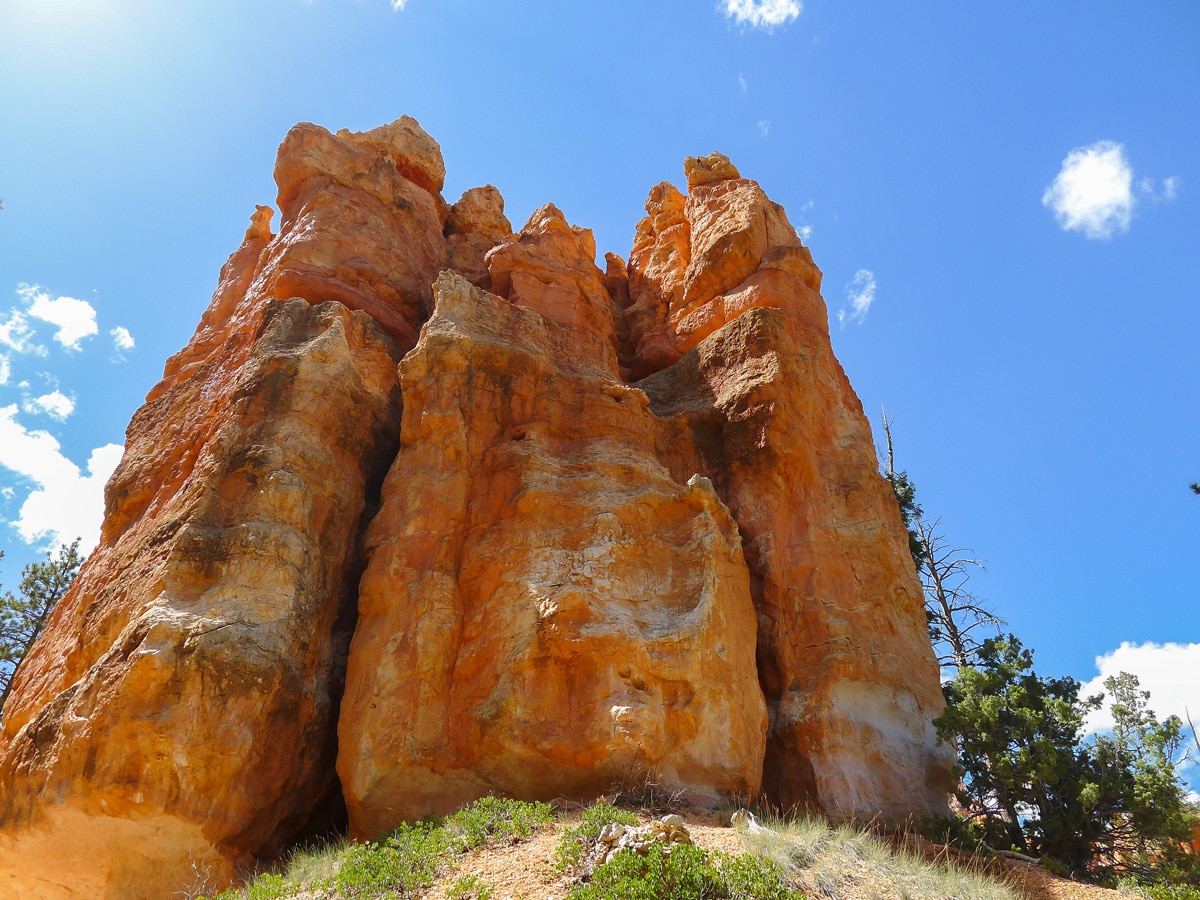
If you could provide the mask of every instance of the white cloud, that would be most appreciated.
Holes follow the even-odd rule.
[[[813,231],[813,226],[809,225],[803,225],[798,231],[799,236],[804,244],[806,245],[810,242]]]
[[[1125,641],[1117,649],[1096,658],[1095,663],[1099,674],[1081,686],[1080,696],[1085,697],[1106,692],[1103,683],[1106,678],[1124,671],[1138,676],[1141,689],[1151,692],[1148,704],[1160,721],[1171,715],[1177,715],[1183,720],[1185,729],[1189,711],[1193,722],[1200,726],[1200,681],[1195,676],[1200,670],[1200,643],[1135,644]],[[1088,733],[1112,728],[1113,721],[1106,696],[1105,707],[1089,716],[1085,726]]]
[[[119,351],[126,351],[134,349],[135,342],[130,332],[125,328],[121,326],[117,326],[110,331],[110,335],[113,339],[115,348]]]
[[[17,408],[14,404],[0,408],[0,465],[34,482],[37,486],[24,501],[18,518],[14,524],[25,543],[43,542],[51,547],[80,538],[82,553],[90,552],[98,542],[104,507],[103,488],[120,460],[123,450],[122,445],[108,444],[92,450],[87,466],[88,474],[83,476],[77,466],[62,454],[58,441],[46,431],[28,430],[16,420]]]
[[[24,314],[18,310],[11,309],[6,320],[0,320],[0,343],[19,353],[32,353],[44,355],[45,350],[33,342],[34,332]]]
[[[748,88],[748,83],[744,75],[740,73],[738,76],[738,83],[743,94],[747,92]]]
[[[6,385],[11,375],[11,364],[7,355],[0,354],[0,385]]]
[[[865,319],[874,300],[877,286],[875,276],[871,271],[860,268],[846,288],[846,296],[848,305],[839,310],[838,315],[839,324],[843,327],[848,323],[861,324]]]
[[[1135,201],[1133,190],[1133,171],[1125,155],[1123,145],[1108,141],[1100,141],[1089,146],[1072,150],[1063,161],[1059,174],[1043,194],[1042,203],[1053,210],[1062,228],[1069,231],[1081,231],[1087,238],[1104,239],[1128,230]]]
[[[765,138],[769,135],[770,125],[770,120],[762,120],[757,123],[762,136]]]
[[[393,10],[398,11],[403,10],[407,4],[408,0],[391,0],[391,3]]]
[[[38,286],[23,284],[16,289],[18,293],[29,305],[28,315],[59,327],[54,337],[66,350],[79,350],[81,341],[98,333],[95,309],[86,301],[64,296],[53,298]]]
[[[25,412],[33,414],[40,413],[48,415],[59,421],[64,421],[75,410],[75,404],[73,400],[57,390],[26,401],[23,405]]]
[[[798,0],[722,0],[722,8],[726,15],[740,24],[758,28],[771,29],[795,20],[802,13],[802,3]]]

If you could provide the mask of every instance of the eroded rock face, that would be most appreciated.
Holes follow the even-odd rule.
[[[893,819],[944,809],[947,761],[930,724],[943,705],[921,597],[895,500],[878,470],[867,420],[831,349],[819,272],[780,208],[720,154],[686,160],[687,195],[665,182],[652,190],[627,263],[612,253],[600,271],[593,237],[548,203],[513,235],[498,190],[486,185],[447,205],[440,148],[411,118],[360,134],[297,125],[279,148],[279,235],[260,206],[190,344],[173,358],[129,427],[125,458],[109,485],[102,541],[18,674],[0,729],[0,897],[155,897],[230,881],[241,867],[271,856],[343,804],[358,837],[488,794],[587,797],[645,771],[700,803],[729,792],[848,817]]]
[[[504,212],[503,198],[495,187],[488,185],[467,190],[451,208],[446,227],[449,256],[449,267],[457,271],[477,286],[487,289],[491,289],[491,277],[485,261],[486,254],[498,244],[512,237],[512,227]]]
[[[0,730],[0,896],[158,898],[206,879],[218,888],[255,859],[274,855],[341,798],[333,769],[336,719],[361,567],[360,536],[394,449],[399,420],[397,364],[403,353],[371,317],[338,304],[274,299],[283,238],[270,233],[271,210],[259,206],[244,240],[222,271],[217,291],[190,344],[174,357],[128,428],[124,458],[106,489],[106,515],[101,541],[19,672]]]
[[[877,475],[867,422],[830,349],[826,330],[807,326],[786,308],[753,308],[700,343],[674,366],[640,382],[655,413],[672,423],[664,460],[677,478],[699,466],[712,474],[715,489],[728,505],[742,535],[758,617],[758,670],[771,721],[764,766],[763,792],[782,808],[814,806],[831,815],[859,819],[873,815],[897,821],[916,810],[938,810],[945,804],[947,753],[939,749],[930,722],[943,706],[940,687],[924,631],[924,606],[889,486]],[[775,295],[798,305],[808,298],[804,292]]]
[[[447,274],[437,281],[435,314],[401,368],[405,411],[401,451],[385,483],[383,504],[366,540],[371,559],[359,592],[359,615],[342,709],[338,768],[350,810],[352,833],[363,837],[430,811],[444,813],[489,792],[545,799],[558,795],[593,796],[630,771],[656,769],[666,781],[710,798],[720,791],[754,793],[759,785],[767,718],[754,667],[755,615],[737,528],[705,477],[675,481],[654,455],[660,427],[643,393],[616,380],[606,342],[579,328],[505,302]]]
[[[331,792],[334,726],[350,629],[367,497],[383,476],[378,461],[394,440],[397,416],[395,366],[401,354],[369,317],[332,303],[316,307],[296,300],[267,302],[231,327],[225,342],[190,378],[163,389],[131,422],[125,456],[108,489],[108,513],[103,540],[25,663],[4,717],[4,751],[0,761],[0,892],[12,869],[37,890],[25,896],[164,897],[193,879],[193,861],[217,883],[227,882],[237,868],[282,850]],[[88,873],[64,869],[49,848],[56,845],[73,856],[88,848]]]

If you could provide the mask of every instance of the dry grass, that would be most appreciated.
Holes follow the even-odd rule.
[[[340,861],[348,842],[344,840],[307,848],[298,848],[290,854],[286,869],[289,880],[295,884],[303,886],[323,886],[332,883]]]
[[[748,851],[776,861],[813,898],[893,898],[903,900],[1018,900],[1018,894],[1009,886],[986,874],[958,867],[947,861],[929,861],[902,848],[898,849],[866,830],[849,826],[834,826],[821,819],[803,818],[762,822],[762,830],[744,830],[741,837]]]

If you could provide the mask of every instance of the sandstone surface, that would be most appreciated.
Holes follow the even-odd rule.
[[[352,833],[363,837],[429,811],[443,813],[490,792],[528,797],[594,796],[627,773],[656,768],[662,779],[700,795],[757,792],[767,723],[754,660],[756,619],[737,528],[705,477],[675,481],[654,455],[660,425],[642,392],[617,381],[610,345],[587,330],[503,301],[449,275],[437,281],[435,314],[401,368],[405,413],[399,454],[384,484],[382,506],[366,537],[370,561],[359,591],[359,611],[339,729],[339,772],[348,803]]]
[[[491,289],[491,277],[485,261],[486,254],[498,244],[510,238],[513,228],[504,213],[503,198],[495,187],[487,185],[470,189],[451,207],[446,226],[449,266],[481,288]]]
[[[229,323],[227,338],[189,378],[162,388],[131,423],[124,459],[109,485],[103,542],[47,625],[47,635],[28,656],[4,715],[0,777],[0,896],[17,872],[32,896],[164,897],[204,873],[225,884],[238,868],[281,851],[327,803],[340,803],[331,769],[337,708],[350,629],[366,500],[384,475],[377,461],[394,440],[397,349],[368,316],[331,303],[316,307],[293,300],[266,302]]]
[[[188,346],[173,358],[129,427],[125,457],[109,485],[102,540],[19,672],[0,724],[0,897],[155,897],[193,888],[203,874],[215,888],[304,835],[346,817],[359,837],[488,793],[582,799],[644,772],[702,804],[728,792],[863,820],[944,810],[948,756],[929,724],[943,704],[921,598],[894,496],[878,472],[869,426],[831,347],[819,271],[777,204],[719,153],[685,161],[686,193],[665,182],[651,190],[627,263],[612,253],[598,269],[594,237],[547,203],[514,235],[495,187],[472,188],[451,206],[441,195],[446,173],[438,145],[408,118],[361,134],[297,125],[282,143],[277,164],[279,234],[259,206]]]

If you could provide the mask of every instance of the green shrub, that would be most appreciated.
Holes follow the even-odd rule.
[[[291,887],[282,875],[269,873],[258,876],[248,887],[246,891],[246,900],[280,900],[280,898],[286,898],[291,891]]]
[[[805,895],[790,889],[784,882],[778,865],[759,857],[717,854],[711,858],[707,852],[691,845],[679,844],[668,846],[653,842],[644,855],[629,851],[617,852],[608,862],[596,868],[589,884],[578,886],[568,896],[568,900],[658,900],[665,897],[674,900],[799,900]]]
[[[401,825],[380,841],[351,846],[346,851],[334,881],[342,896],[387,897],[406,897],[418,890],[431,886],[441,868],[452,863],[455,856],[487,844],[527,837],[541,824],[552,820],[549,805],[489,797],[478,800],[440,822],[433,820]]]
[[[540,825],[552,821],[553,815],[548,804],[491,797],[487,797],[470,804],[444,821],[443,826],[461,853],[483,845],[526,838]]]
[[[605,802],[599,802],[583,810],[579,823],[562,830],[559,846],[556,850],[555,867],[561,873],[578,866],[587,852],[594,844],[605,825],[612,823],[636,826],[637,820],[635,813],[621,809]]]
[[[339,891],[352,897],[362,895],[370,896],[403,897],[420,888],[428,887],[433,883],[443,855],[450,847],[451,839],[445,830],[430,822],[420,822],[413,824],[404,824],[385,837],[383,841],[352,845],[347,849],[335,878],[335,884]]]
[[[491,886],[487,882],[475,875],[459,877],[447,891],[447,897],[451,900],[490,900],[493,892]]]
[[[759,856],[718,854],[719,872],[728,892],[727,896],[733,900],[792,900],[805,897],[802,892],[789,889],[785,882],[782,867],[772,861]]]

